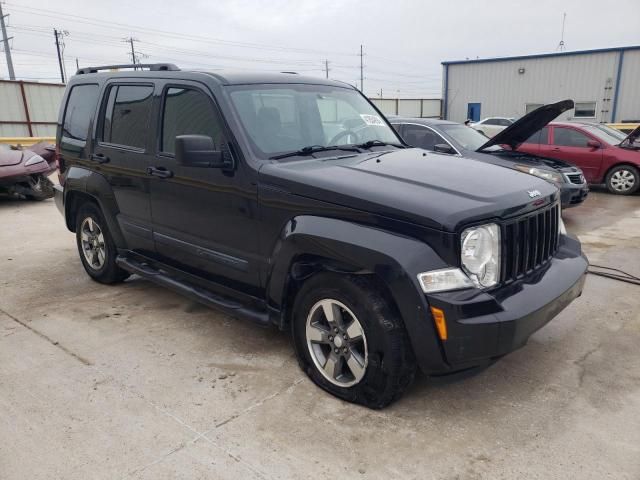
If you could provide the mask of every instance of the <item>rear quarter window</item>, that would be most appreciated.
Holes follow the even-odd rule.
[[[96,84],[84,84],[73,86],[69,94],[62,124],[62,139],[80,142],[86,142],[89,130],[89,126],[95,113],[99,94],[99,86]]]

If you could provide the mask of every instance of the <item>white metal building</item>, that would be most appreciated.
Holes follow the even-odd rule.
[[[636,121],[640,119],[640,46],[624,47],[524,56],[443,62],[443,118],[460,122],[470,117],[473,121],[492,116],[519,117],[541,105],[569,98],[574,100],[576,108],[565,113],[560,119],[580,119],[603,122]]]

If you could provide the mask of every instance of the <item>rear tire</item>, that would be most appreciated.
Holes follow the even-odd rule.
[[[621,195],[630,195],[638,191],[640,187],[640,173],[636,167],[629,165],[619,165],[610,170],[606,177],[606,185],[610,193]]]
[[[296,297],[293,309],[292,328],[297,358],[302,369],[316,385],[341,399],[375,409],[383,408],[398,399],[412,382],[415,375],[416,365],[409,339],[401,319],[395,308],[374,281],[363,276],[320,273],[305,282]]]
[[[112,284],[124,281],[130,274],[116,265],[117,250],[109,231],[102,213],[95,203],[85,203],[80,208],[76,217],[76,238],[79,255],[86,272],[92,279],[105,284]]]

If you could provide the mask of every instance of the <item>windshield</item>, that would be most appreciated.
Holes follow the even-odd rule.
[[[376,140],[387,143],[401,143],[395,133],[361,94],[353,89],[323,85],[278,84],[274,85],[248,85],[229,87],[231,102],[257,154],[264,159],[288,152],[294,152],[310,146],[318,147],[354,145]]]
[[[610,145],[617,145],[621,143],[626,137],[626,135],[616,130],[610,128],[603,125],[594,126],[590,125],[586,125],[582,128],[588,132],[595,136],[602,141]]]
[[[453,139],[461,147],[465,149],[474,151],[478,149],[489,140],[486,136],[474,129],[460,124],[452,124],[448,125],[440,125],[439,128]],[[501,150],[501,147],[495,145],[486,149],[486,151],[494,151]]]

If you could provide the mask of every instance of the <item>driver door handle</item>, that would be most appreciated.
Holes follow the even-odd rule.
[[[166,179],[167,178],[171,178],[173,175],[173,171],[169,170],[164,167],[154,167],[152,166],[147,168],[147,174],[155,176]]]
[[[101,153],[96,153],[98,154],[93,154],[90,156],[90,160],[94,161],[101,164],[109,162],[110,158]]]

